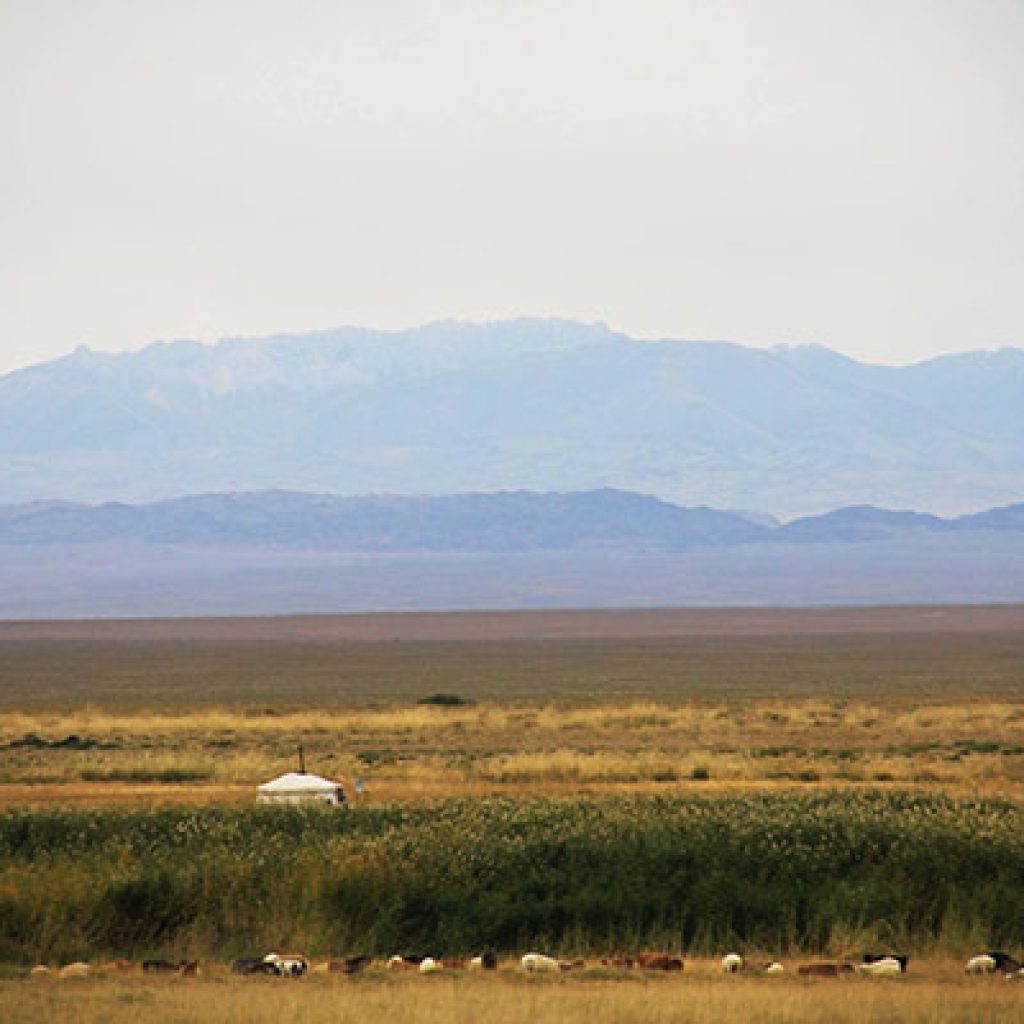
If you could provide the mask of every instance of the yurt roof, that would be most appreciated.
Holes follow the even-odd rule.
[[[283,792],[321,792],[337,790],[342,784],[313,774],[305,773],[289,772],[258,786],[258,791],[266,793]]]

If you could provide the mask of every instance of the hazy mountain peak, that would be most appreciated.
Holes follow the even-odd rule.
[[[632,339],[604,325],[546,317],[484,323],[448,320],[396,332],[351,327],[206,344],[186,340],[158,342],[137,353],[114,356],[82,348],[66,358],[0,377],[0,502],[57,494],[85,500],[167,497],[188,492],[279,488],[333,492],[443,493],[502,490],[587,491],[607,485],[695,505],[756,509],[782,517],[857,502],[892,506],[927,505],[947,513],[1018,498],[1024,465],[1024,355],[1014,348],[897,368],[860,364],[819,345],[750,349],[732,342]]]

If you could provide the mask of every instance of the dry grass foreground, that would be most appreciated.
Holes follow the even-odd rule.
[[[713,964],[687,964],[687,973],[679,977],[594,975],[526,978],[502,969],[497,976],[383,976],[383,972],[352,979],[316,977],[296,982],[274,979],[235,979],[220,973],[198,979],[115,977],[63,982],[48,978],[0,980],[0,1007],[5,1024],[36,1024],[40,1021],[82,1024],[240,1024],[278,1024],[282,1021],[300,1021],[304,1024],[433,1024],[620,1024],[895,1024],[1019,1024],[1024,1013],[1024,984],[1010,983],[1001,978],[965,978],[960,963],[938,962],[917,965],[906,978],[878,979],[725,978],[715,975]]]

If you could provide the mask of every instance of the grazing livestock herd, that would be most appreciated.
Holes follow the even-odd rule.
[[[233,961],[229,970],[239,976],[269,976],[295,979],[318,973],[359,974],[373,963],[372,957],[362,955],[314,961],[301,954],[281,954],[273,952],[263,956],[243,957]],[[828,960],[797,965],[796,974],[801,977],[818,978],[858,975],[869,977],[901,976],[907,973],[909,957],[903,954],[883,953],[864,953],[858,962]],[[384,963],[385,970],[412,971],[424,974],[469,970],[494,971],[500,965],[497,954],[489,949],[473,957],[449,957],[420,954],[394,955]],[[645,951],[640,953],[610,956],[600,959],[601,968],[616,970],[683,972],[683,957],[670,952]],[[119,959],[103,965],[97,971],[106,974],[140,970],[144,973],[194,977],[200,975],[200,963],[195,960],[145,960],[138,964],[129,960]],[[1024,979],[1024,964],[1003,951],[989,951],[969,958],[965,970],[968,975],[1003,975],[1008,979]],[[518,967],[527,974],[553,974],[583,970],[587,965],[583,959],[563,959],[537,952],[529,952],[521,957]],[[730,952],[721,958],[720,969],[725,974],[777,975],[786,972],[780,961],[749,961],[737,952]],[[62,979],[87,978],[94,974],[91,964],[78,961],[56,969],[40,964],[31,969],[31,976],[52,975]]]
[[[642,952],[634,955],[603,958],[601,964],[607,967],[646,970],[683,971],[683,959],[677,955],[663,952]]]
[[[273,952],[261,958],[255,957],[247,957],[236,959],[231,966],[232,973],[243,975],[265,975],[296,978],[302,977],[309,972],[309,961],[301,954],[291,954],[283,955]]]
[[[418,971],[422,973],[430,973],[442,970],[476,969],[491,970],[496,969],[498,962],[497,955],[491,950],[470,958],[456,958],[434,957],[422,954],[414,955],[394,955],[386,962],[385,967],[390,970]]]

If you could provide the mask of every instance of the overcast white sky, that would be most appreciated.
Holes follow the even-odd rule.
[[[546,314],[603,322],[640,337],[718,338],[753,344],[820,342],[864,360],[903,364],[946,351],[1024,344],[1024,2],[1020,0],[677,0],[673,2],[387,2],[227,0],[0,0],[0,372],[62,354],[82,343],[101,350],[135,349],[153,340],[297,331],[347,324],[393,328],[449,317],[480,319]]]

